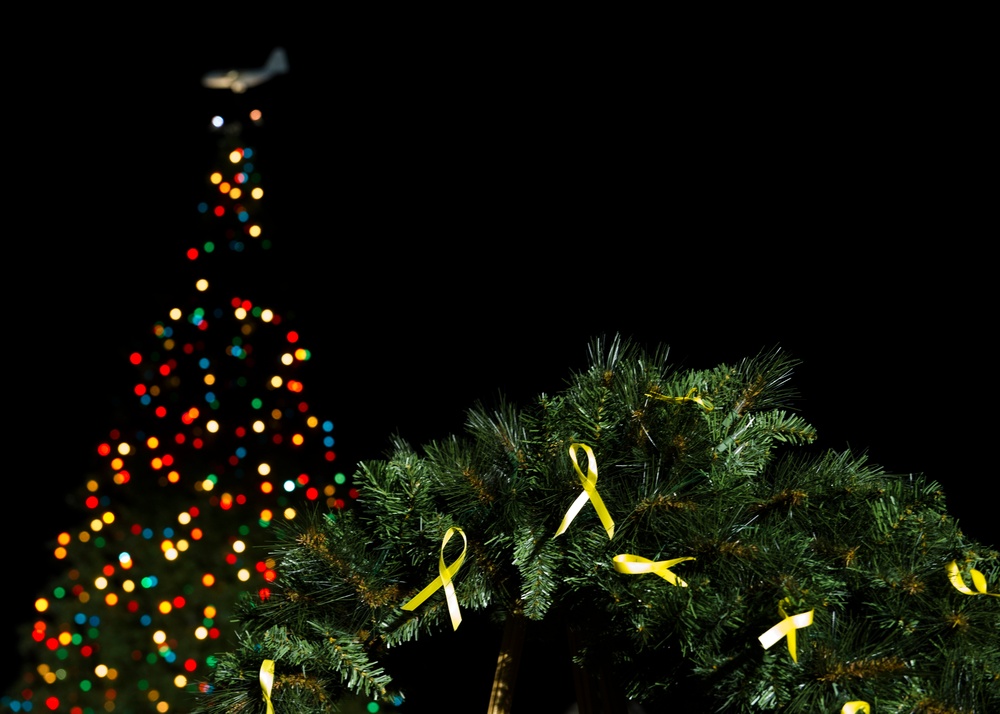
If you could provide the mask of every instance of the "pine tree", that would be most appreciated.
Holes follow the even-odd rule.
[[[182,267],[164,272],[187,281],[172,307],[139,338],[120,366],[133,374],[115,416],[118,424],[99,439],[94,469],[68,499],[80,520],[54,535],[53,553],[63,569],[36,599],[37,619],[25,625],[20,647],[25,671],[0,703],[4,712],[55,711],[73,714],[189,711],[196,692],[206,684],[217,650],[235,644],[233,604],[243,590],[265,598],[279,568],[264,549],[276,524],[307,517],[311,508],[340,513],[358,494],[337,466],[334,423],[306,387],[312,351],[283,312],[249,299],[263,291],[249,268],[254,260],[266,268],[271,244],[261,227],[263,185],[255,151],[241,123],[221,124],[212,135],[216,157],[205,177],[201,239],[186,250]],[[368,711],[367,702],[348,695],[344,711]]]
[[[350,511],[318,513],[275,528],[271,554],[280,567],[268,597],[242,596],[238,606],[241,636],[238,648],[220,654],[211,692],[199,699],[197,712],[332,712],[343,688],[375,698],[398,697],[400,679],[425,681],[424,698],[407,696],[404,711],[439,712],[459,686],[458,662],[474,658],[476,645],[497,651],[489,712],[544,711],[535,693],[551,686],[561,661],[572,662],[579,712],[625,712],[627,702],[649,712],[899,712],[983,714],[1000,710],[1000,553],[967,538],[947,511],[941,486],[919,474],[890,474],[861,455],[819,449],[816,431],[793,409],[795,360],[778,349],[710,369],[673,369],[665,347],[651,353],[619,338],[591,343],[588,367],[571,375],[564,389],[526,406],[476,404],[467,414],[465,432],[415,448],[398,438],[385,458],[361,463],[354,477],[362,497]],[[541,649],[546,667],[539,673],[518,666]],[[484,625],[486,636],[461,640],[462,628]],[[260,680],[262,667],[273,668],[273,680]]]

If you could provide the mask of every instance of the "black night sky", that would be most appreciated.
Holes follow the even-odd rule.
[[[8,626],[25,620],[50,568],[53,537],[67,526],[63,493],[83,479],[118,398],[128,389],[128,348],[173,298],[192,289],[177,278],[212,149],[209,118],[258,106],[266,115],[257,143],[268,184],[267,224],[275,245],[270,259],[230,276],[293,317],[313,349],[312,398],[336,419],[341,467],[382,456],[396,432],[415,445],[462,430],[465,408],[503,392],[518,402],[559,389],[570,370],[583,367],[591,337],[619,333],[648,346],[668,342],[679,365],[708,368],[778,346],[803,361],[795,376],[801,414],[818,428],[821,447],[862,451],[891,472],[923,472],[944,485],[951,511],[971,536],[996,546],[1000,535],[986,491],[997,478],[992,414],[993,354],[987,351],[996,322],[986,228],[986,187],[977,174],[985,135],[979,103],[929,56],[871,53],[870,61],[819,58],[792,63],[763,50],[738,62],[683,61],[676,51],[626,43],[559,47],[543,42],[417,41],[402,31],[369,26],[338,32],[328,46],[258,29],[246,36],[51,40],[33,46],[27,67],[64,65],[77,71],[15,75],[5,112],[14,124],[7,185],[7,449],[8,550],[14,560],[4,604]],[[291,73],[241,95],[201,87],[200,75],[215,68],[260,66],[275,44],[287,48]]]

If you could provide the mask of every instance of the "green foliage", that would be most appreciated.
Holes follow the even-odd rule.
[[[237,649],[222,656],[212,691],[200,703],[200,713],[263,712],[259,684],[252,675],[264,657],[276,660],[274,699],[278,711],[326,712],[345,690],[387,700],[400,696],[385,662],[392,648],[420,648],[419,636],[454,637],[443,588],[411,612],[400,609],[463,552],[461,538],[441,546],[448,529],[460,527],[468,540],[465,562],[452,580],[462,614],[502,621],[515,616],[569,631],[577,645],[572,655],[577,666],[616,683],[627,696],[656,711],[686,706],[700,712],[839,712],[846,701],[865,700],[878,712],[1000,712],[1000,598],[961,593],[947,578],[947,563],[981,571],[995,593],[1000,582],[1000,553],[967,540],[947,513],[940,486],[917,475],[891,475],[853,454],[811,450],[816,431],[793,411],[790,377],[796,362],[778,350],[709,370],[673,371],[664,348],[651,355],[620,339],[593,342],[589,368],[572,375],[563,392],[541,396],[527,408],[475,406],[468,414],[466,435],[430,443],[419,453],[400,440],[385,459],[362,464],[355,477],[362,496],[354,510],[286,528],[274,548],[281,574],[270,600],[245,599],[239,615],[244,633]],[[588,463],[581,446],[587,445],[596,457],[596,491],[615,524],[610,539],[591,497],[559,537],[556,530],[583,489]],[[795,630],[795,658],[788,637],[765,649],[758,637],[782,620],[779,604],[789,616],[812,611],[812,625]],[[684,558],[669,568],[680,581],[615,568],[615,558],[626,554],[656,562]]]

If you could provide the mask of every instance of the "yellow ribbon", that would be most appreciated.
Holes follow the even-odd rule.
[[[779,612],[783,619],[758,638],[764,648],[768,649],[783,637],[787,637],[788,647],[793,660],[797,663],[796,640],[795,630],[806,627],[812,624],[814,610],[788,617],[782,605],[790,600],[786,598],[778,604]]]
[[[687,583],[671,572],[669,568],[681,562],[696,559],[692,557],[684,557],[663,561],[656,562],[639,556],[628,554],[621,554],[613,557],[614,567],[619,573],[638,574],[653,573],[665,579],[675,586],[687,587]]]
[[[569,448],[569,453],[584,490],[577,498],[566,513],[554,537],[561,535],[568,527],[588,499],[592,502],[597,513],[608,534],[609,539],[613,538],[614,530],[614,523],[601,498],[596,489],[597,472],[596,459],[592,450],[588,445],[580,443],[572,443]],[[583,448],[588,455],[588,472],[585,476],[579,466],[576,452],[578,448]]]
[[[847,703],[843,706],[841,714],[858,714],[862,712],[866,714],[870,714],[871,711],[869,703],[862,701],[852,701]]]
[[[996,597],[1000,597],[999,593],[990,593],[986,592],[986,582],[985,577],[980,571],[970,568],[970,573],[975,587],[978,592],[975,592],[967,586],[965,584],[955,560],[947,564],[947,571],[951,582],[956,589],[966,594],[971,595],[983,594]]]
[[[681,397],[675,396],[664,395],[656,393],[646,393],[646,396],[660,400],[675,403],[681,403],[686,401],[690,401],[698,404],[706,411],[711,411],[715,408],[712,402],[698,395],[696,388],[691,388],[688,392],[686,396]]]
[[[273,684],[275,664],[273,660],[267,659],[262,661],[259,676],[264,701],[266,702],[266,714],[274,714],[274,708],[270,696]]]
[[[462,529],[458,527],[451,527],[445,534],[442,541],[439,558],[439,576],[420,592],[405,604],[400,607],[404,610],[412,611],[426,600],[430,595],[443,586],[453,627],[456,631],[461,621],[461,615],[452,579],[463,563],[467,548],[467,538]],[[455,532],[461,535],[464,543],[462,553],[451,565],[446,567],[443,556],[445,547]]]

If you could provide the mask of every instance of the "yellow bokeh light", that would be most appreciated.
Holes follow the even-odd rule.
[[[248,312],[242,307],[238,307],[235,311],[235,317],[240,320],[246,319]]]
[[[183,552],[187,551],[189,547],[189,543],[186,539],[182,539],[178,541],[177,546],[177,551]]]
[[[108,593],[105,597],[105,603],[109,606],[115,606],[118,602],[118,598],[117,594],[112,592],[113,593]]]
[[[72,539],[71,535],[67,532],[62,532],[57,537],[57,543],[64,546],[69,544]]]
[[[296,510],[291,507],[287,507],[284,511],[283,516],[288,520],[293,520],[296,516]]]
[[[34,604],[36,611],[40,612],[44,612],[48,609],[49,605],[47,598],[37,598]]]
[[[208,636],[208,630],[205,626],[200,626],[196,628],[194,635],[195,634],[196,639],[201,640],[205,640]]]
[[[284,353],[280,359],[281,363],[287,366],[293,364],[294,360],[293,356],[289,353]]]
[[[178,515],[178,522],[182,524],[182,525],[186,525],[190,523],[192,519],[190,513],[185,511]]]
[[[269,509],[265,509],[261,511],[260,518],[261,521],[267,522],[271,521],[273,517],[273,512]]]
[[[262,230],[260,226],[255,224],[249,227],[248,232],[252,238],[257,238],[262,234]]]
[[[209,286],[207,279],[199,279],[195,285],[196,289],[200,292],[203,292],[207,290]]]
[[[135,582],[131,580],[127,580],[122,583],[122,589],[126,592],[132,593],[135,589]]]
[[[92,479],[87,481],[86,485],[86,489],[91,493],[96,492],[99,488],[99,483],[95,480]]]
[[[101,590],[105,589],[108,585],[108,580],[102,576],[95,579],[94,584],[96,588]]]
[[[221,183],[223,177],[220,172],[213,172],[210,176],[210,180],[212,184],[217,184]]]
[[[213,619],[217,616],[217,610],[215,606],[209,605],[203,609],[203,614],[206,618]]]
[[[103,513],[102,520],[107,524],[111,524],[115,521],[115,516],[111,511]]]
[[[165,558],[170,561],[176,560],[179,554],[176,548],[172,548],[164,552]]]
[[[246,545],[244,541],[238,540],[233,543],[233,548],[234,552],[241,553],[245,551]]]
[[[117,457],[112,460],[110,465],[113,470],[117,471],[121,470],[124,465],[123,459]]]
[[[95,667],[94,671],[95,675],[101,678],[107,677],[108,672],[108,666],[104,664],[100,664]]]
[[[202,578],[202,584],[206,587],[211,587],[215,582],[215,577],[210,573],[206,573]]]
[[[66,646],[72,642],[72,634],[68,632],[63,632],[58,635],[58,640],[61,645]]]
[[[131,450],[130,446],[127,442],[123,442],[118,445],[117,450],[119,454],[123,456],[129,454]]]
[[[233,187],[229,192],[229,197],[235,200],[238,199],[242,196],[242,190],[238,187]]]
[[[99,519],[94,519],[90,524],[91,530],[96,532],[100,531],[103,527],[103,522]]]
[[[301,361],[304,361],[308,359],[309,354],[308,350],[302,349],[304,348],[300,348],[295,351],[295,358]]]
[[[153,449],[157,448],[159,444],[158,438],[154,436],[150,436],[147,440],[146,444],[148,448]]]
[[[259,475],[264,476],[269,475],[271,471],[271,467],[266,463],[260,463],[257,469]]]
[[[265,425],[263,421],[258,420],[253,423],[252,427],[255,433],[262,433],[265,429]]]
[[[270,385],[275,388],[279,388],[283,383],[282,377],[275,375],[270,379]]]
[[[214,420],[209,420],[206,424],[206,430],[211,433],[216,433],[219,429],[219,423]]]
[[[170,319],[175,320],[179,320],[183,315],[182,311],[178,308],[172,308],[169,312]]]
[[[156,708],[157,714],[166,714],[167,711],[169,711],[169,704],[166,702],[158,702]],[[150,701],[153,701],[152,697],[158,693],[154,691],[149,693]]]
[[[306,423],[310,428],[314,428],[318,425],[319,421],[317,417],[313,416],[308,416]]]
[[[204,383],[207,385],[213,385],[215,382],[215,377],[214,375],[209,373],[205,375],[204,379]]]
[[[264,309],[261,314],[260,319],[265,322],[270,322],[273,318],[273,312],[269,309]]]
[[[57,547],[54,551],[54,557],[59,560],[65,559],[68,554],[68,550],[64,547]]]
[[[158,607],[158,611],[162,614],[168,614],[172,611],[173,607],[171,601],[161,601]]]
[[[255,187],[251,192],[252,198],[259,200],[263,195],[263,189],[260,187]]]
[[[203,490],[207,491],[211,491],[214,487],[214,482],[209,479],[205,479],[202,483]]]
[[[179,674],[175,677],[174,682],[175,686],[179,688],[184,688],[187,684],[187,679],[183,674]]]
[[[240,581],[245,582],[250,579],[250,573],[246,568],[239,570],[237,576]]]
[[[152,636],[153,641],[158,645],[162,644],[166,641],[167,637],[165,632],[161,630],[157,630]]]
[[[301,446],[304,442],[304,437],[300,434],[294,434],[292,437],[292,443],[297,446]]]
[[[233,150],[229,155],[229,160],[234,164],[238,163],[243,157],[242,151],[238,150]]]

